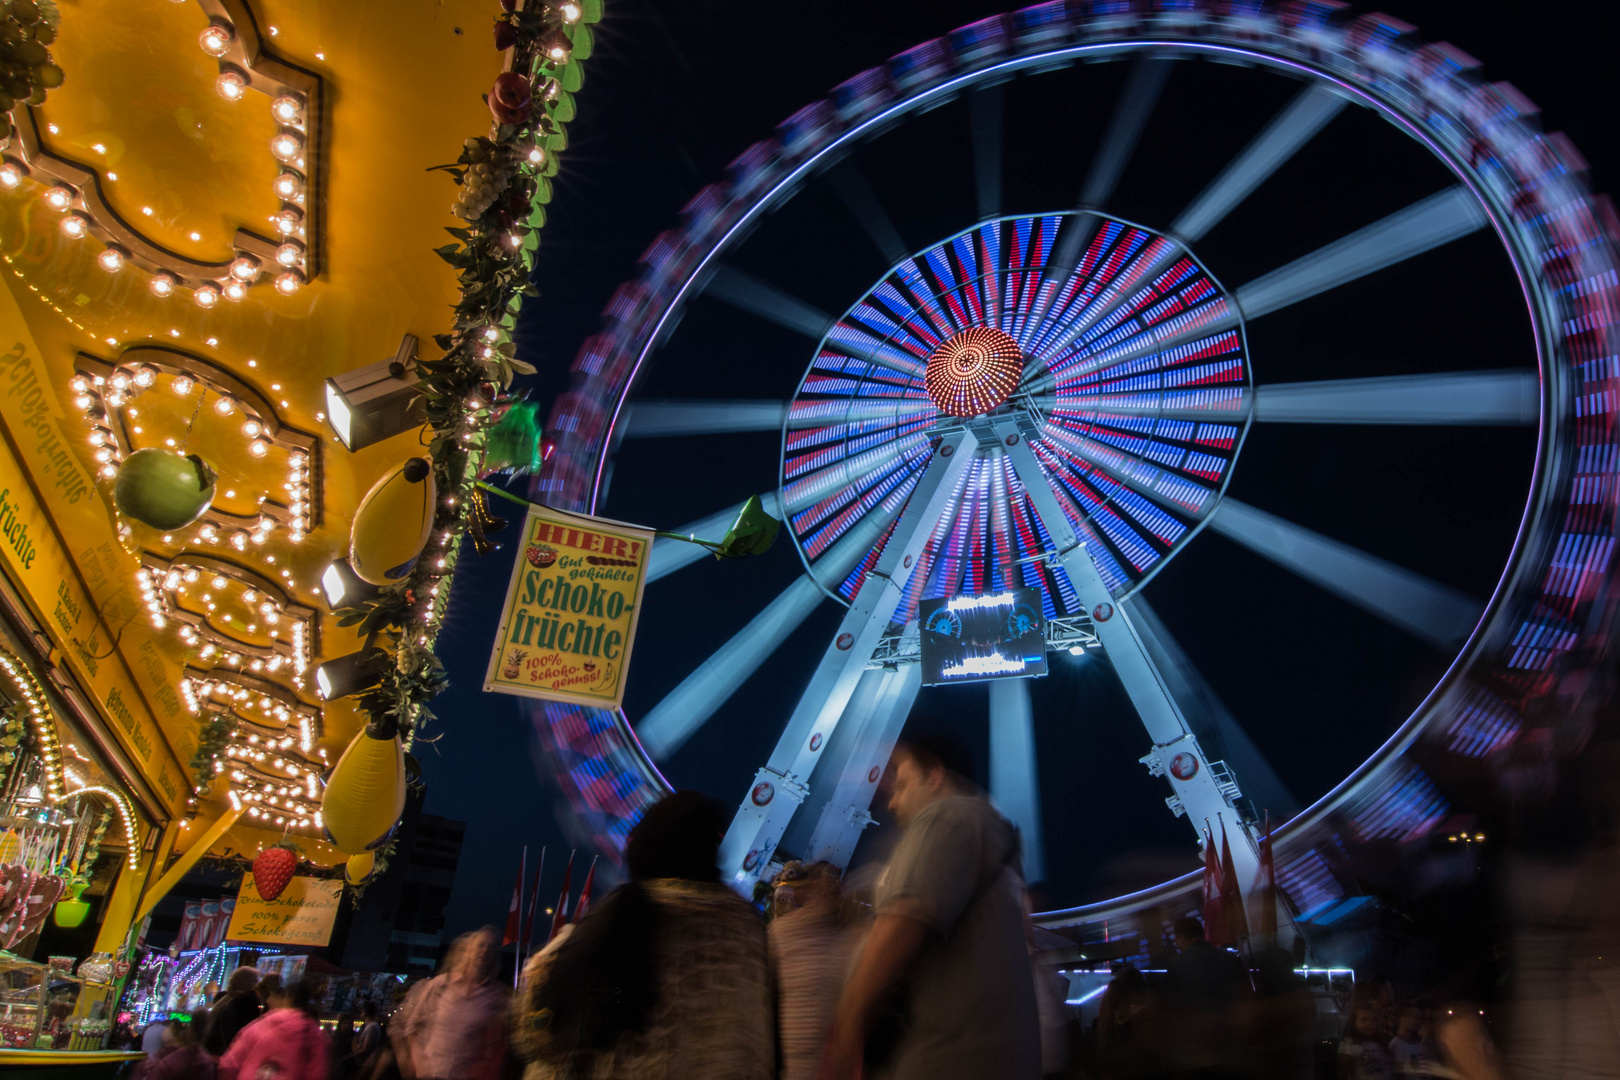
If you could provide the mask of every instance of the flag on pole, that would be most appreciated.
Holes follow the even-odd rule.
[[[1212,833],[1207,824],[1204,833],[1204,868],[1202,882],[1202,911],[1206,939],[1213,945],[1220,946],[1225,944],[1224,937],[1225,922],[1221,910],[1221,892],[1220,869]]]
[[[532,946],[535,915],[538,907],[538,897],[547,848],[543,847],[538,861],[522,931],[522,944],[520,954],[527,954]]]
[[[585,917],[589,907],[596,863],[597,859],[594,856],[576,905],[573,921],[577,923]]]
[[[1222,913],[1226,921],[1226,945],[1238,945],[1249,935],[1249,930],[1241,892],[1225,824],[1223,819],[1222,824],[1221,877]]]
[[[511,901],[502,939],[502,947],[513,944],[518,940],[521,905],[521,892],[523,884],[526,856],[526,847],[523,854],[520,858],[520,866]]]
[[[565,871],[565,876],[558,902],[554,910],[552,924],[548,939],[548,943],[567,924],[572,865],[575,852],[571,852],[570,859]]]
[[[1268,814],[1266,821],[1266,831],[1259,847],[1259,868],[1261,887],[1261,934],[1270,936],[1274,945],[1278,927],[1276,872]]]

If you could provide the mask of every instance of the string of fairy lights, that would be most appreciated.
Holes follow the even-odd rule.
[[[71,161],[44,147],[34,110],[21,104],[12,113],[17,135],[10,152],[0,158],[0,188],[17,189],[29,182],[39,183],[42,203],[59,214],[61,234],[73,240],[95,237],[106,245],[95,259],[100,268],[115,275],[133,267],[147,272],[151,294],[164,299],[189,288],[193,302],[204,309],[244,299],[249,288],[267,280],[283,295],[295,294],[314,273],[312,215],[319,206],[319,102],[322,86],[320,77],[282,62],[265,52],[251,23],[239,26],[227,14],[210,10],[210,22],[197,39],[200,49],[219,64],[214,89],[227,102],[242,102],[250,91],[269,97],[269,113],[278,127],[267,148],[278,169],[271,186],[279,207],[267,219],[272,238],[239,229],[233,240],[233,256],[225,263],[209,263],[181,256],[143,235],[107,206],[100,189],[101,180],[116,181],[116,173]],[[105,143],[92,143],[93,152],[105,154]],[[49,135],[59,134],[56,124],[46,125]],[[146,205],[141,214],[152,217],[154,209]]]

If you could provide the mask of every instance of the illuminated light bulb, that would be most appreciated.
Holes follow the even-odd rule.
[[[302,181],[298,174],[293,172],[281,172],[273,183],[273,190],[278,197],[284,200],[294,200],[302,191]]]
[[[90,220],[80,213],[72,213],[63,218],[61,225],[62,232],[71,238],[77,239],[89,234]]]
[[[255,420],[247,420],[242,427],[243,434],[250,438],[255,438],[261,433],[262,429],[261,425]]]
[[[252,456],[257,457],[263,457],[268,453],[269,445],[264,440],[256,439],[249,444],[249,451]]]
[[[118,471],[117,467],[111,464],[107,464],[102,467],[99,474],[104,478],[111,479],[116,477]]]
[[[24,178],[25,172],[22,167],[10,161],[0,164],[0,184],[7,188],[17,188]]]
[[[172,387],[175,393],[182,396],[186,396],[190,394],[194,385],[193,380],[185,376],[180,376],[175,379]]]
[[[127,391],[131,384],[131,381],[127,374],[118,371],[109,381],[110,385],[115,389],[119,391]]]
[[[286,267],[294,267],[300,262],[303,256],[303,250],[301,246],[292,242],[281,244],[277,249],[276,258],[278,263]]]
[[[275,284],[278,291],[285,295],[291,295],[297,292],[303,283],[303,276],[295,271],[289,271],[278,276],[275,280]]]
[[[94,398],[87,394],[81,395],[75,398],[75,405],[82,411],[88,411],[94,403]]]
[[[156,375],[155,369],[143,366],[137,370],[133,378],[134,383],[138,386],[144,388],[150,387],[155,383]]]
[[[234,32],[230,26],[218,23],[213,23],[199,35],[199,44],[203,51],[214,57],[222,56],[227,52],[234,37]]]
[[[562,4],[559,10],[565,22],[572,23],[577,22],[581,15],[581,8],[576,4],[571,2]]]
[[[285,235],[289,235],[296,232],[302,221],[303,214],[295,209],[286,208],[271,217],[271,221],[278,231]]]
[[[296,159],[301,148],[302,140],[297,133],[290,131],[282,131],[272,138],[270,145],[271,152],[279,161],[290,162]]]
[[[211,308],[220,300],[221,296],[220,290],[213,284],[205,283],[196,288],[193,297],[198,306],[205,308]]]
[[[498,338],[499,332],[497,327],[491,326],[485,328],[484,333],[485,339],[492,342]]]
[[[247,287],[242,281],[228,281],[221,292],[225,298],[234,302],[240,302],[247,294]]]
[[[77,374],[71,378],[69,383],[70,389],[79,394],[87,393],[90,388],[90,382],[83,374]]]
[[[532,147],[528,153],[528,160],[530,164],[538,166],[543,164],[545,159],[544,149],[538,147]]]
[[[188,584],[194,583],[199,580],[200,574],[198,570],[192,568],[184,572],[183,579]]]
[[[216,400],[214,407],[216,412],[223,416],[228,416],[234,411],[235,405],[234,399],[227,395],[223,395]]]
[[[522,246],[523,241],[522,237],[515,234],[508,234],[507,239],[508,243],[514,248],[518,248]]]
[[[98,255],[97,260],[99,265],[105,270],[112,273],[120,272],[125,264],[125,256],[123,251],[116,247],[108,247]]]
[[[229,269],[231,276],[240,281],[248,282],[253,280],[259,272],[259,263],[257,259],[243,255],[232,260]]]
[[[215,89],[221,97],[228,101],[236,101],[241,99],[245,92],[247,84],[245,79],[239,72],[228,70],[221,73],[216,80]]]
[[[110,450],[103,448],[94,453],[95,460],[99,463],[106,463],[111,460],[112,454]]]
[[[298,120],[303,106],[301,100],[288,95],[283,95],[274,99],[271,105],[271,111],[276,120],[289,124]]]
[[[218,589],[224,589],[227,584],[227,579],[222,576],[215,576],[211,583],[213,588]]]
[[[561,62],[567,59],[568,53],[568,47],[563,43],[559,42],[554,44],[547,49],[547,56],[553,61]]]
[[[149,287],[152,293],[160,298],[171,296],[177,284],[175,278],[167,274],[160,273],[154,276],[149,283]]]
[[[44,193],[43,197],[47,204],[60,211],[65,211],[70,208],[74,196],[72,190],[62,185],[57,185],[49,189]]]
[[[237,532],[231,536],[231,544],[238,550],[245,550],[249,538],[247,532]]]

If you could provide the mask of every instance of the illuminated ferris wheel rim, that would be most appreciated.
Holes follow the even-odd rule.
[[[1066,355],[1073,341],[1054,346],[1052,338],[1073,323],[1088,327],[1101,317],[1125,309],[1130,291],[1143,287],[1141,278],[1110,304],[1098,306],[1138,263],[1155,275],[1176,264],[1190,268],[1177,288],[1205,286],[1208,304],[1229,308],[1229,322],[1220,331],[1233,340],[1226,355],[1236,366],[1223,388],[1247,395],[1255,383],[1246,322],[1231,293],[1189,246],[1170,234],[1120,216],[1087,208],[1001,215],[978,222],[911,253],[885,271],[819,338],[782,419],[777,497],[796,551],[809,577],[829,599],[848,606],[860,579],[848,579],[841,586],[824,580],[791,507],[789,463],[795,449],[789,440],[815,426],[794,413],[801,403],[824,407],[833,397],[805,402],[808,385],[829,353],[846,363],[866,357],[874,347],[893,349],[898,338],[913,338],[912,358],[933,360],[939,351],[964,334],[997,322],[1018,336],[1005,335],[1009,346],[1020,351],[1022,371],[1013,389],[992,407],[991,412],[1025,411],[1049,426],[1061,416],[1079,414],[1105,424],[1110,418],[1159,419],[1169,415],[1170,388],[1158,389],[1158,408],[1123,408],[1107,394],[1058,380],[1052,363],[1074,363],[1078,374],[1099,378],[1137,358],[1155,359],[1162,342],[1127,354],[1123,361],[1078,351]],[[1205,424],[1231,428],[1231,445],[1219,459],[1218,472],[1203,504],[1183,521],[1185,531],[1145,567],[1122,567],[1118,575],[1106,577],[1115,601],[1126,598],[1145,586],[1208,524],[1232,480],[1235,463],[1254,421],[1252,402],[1245,396],[1235,414],[1209,410]],[[977,264],[969,276],[953,276],[946,262],[961,259],[962,245],[993,230],[1040,229],[1046,225],[1046,245],[1038,260],[1014,266]],[[1063,229],[1078,229],[1095,244],[1107,237],[1098,254],[1105,256],[1114,242],[1133,237],[1141,247],[1109,274],[1101,266],[1072,268],[1074,283],[1062,289],[1069,271],[1055,265],[1056,238]],[[852,317],[886,288],[916,304],[910,313],[921,318],[923,308],[932,306],[934,326],[918,328],[889,306],[894,328],[857,346],[846,331],[859,328]],[[861,388],[872,381],[897,379],[894,370],[868,363],[844,396],[848,408],[820,422],[831,427],[850,426],[860,420]],[[1023,275],[1037,278],[1024,286],[1023,308],[1012,310],[994,296],[989,280]],[[969,422],[974,416],[949,414],[933,401],[937,416],[914,433],[936,438]],[[1054,462],[1043,471],[1059,497],[1077,503],[1054,470],[1061,467]],[[1101,501],[1105,512],[1127,491],[1156,501],[1153,493],[1126,481],[1120,493]],[[921,391],[909,398],[922,405],[932,397],[924,374]],[[1014,558],[1036,558],[1038,545],[1027,544]],[[1087,541],[1100,549],[1108,543],[1092,529]],[[982,445],[975,454],[996,458],[1001,450]],[[1154,365],[1157,374],[1175,371],[1176,361]],[[1048,296],[1042,291],[1049,281],[1061,288],[1061,296]],[[861,441],[864,455],[876,451],[869,433]],[[1032,393],[1032,380],[1046,382],[1045,394]],[[970,303],[963,294],[982,287],[978,300]],[[1080,516],[1089,522],[1094,512],[1077,506]],[[1162,506],[1174,512],[1186,511],[1164,500]],[[1141,336],[1151,333],[1157,324],[1147,323]]]
[[[1591,309],[1577,297],[1561,299],[1532,253],[1550,254],[1557,238],[1582,228],[1530,218],[1518,223],[1506,207],[1522,199],[1584,214],[1592,243],[1570,248],[1563,270],[1587,281],[1616,266],[1614,227],[1596,210],[1577,161],[1523,118],[1512,90],[1477,80],[1467,58],[1447,66],[1449,46],[1387,45],[1378,37],[1380,16],[1329,18],[1305,5],[1296,11],[1215,12],[1194,7],[1175,12],[1093,17],[1075,10],[1056,16],[1055,36],[1028,35],[1022,22],[1015,41],[990,58],[957,39],[993,19],[903,53],[893,64],[933,48],[942,68],[972,68],[949,78],[931,72],[907,79],[875,69],[860,77],[893,78],[900,99],[856,120],[835,121],[836,136],[782,135],[782,143],[758,144],[737,161],[738,171],[713,198],[740,211],[693,216],[666,250],[691,253],[679,275],[664,275],[661,257],[641,280],[651,290],[646,319],[625,319],[624,363],[603,362],[607,354],[582,355],[592,366],[576,369],[576,386],[586,397],[557,408],[584,436],[561,450],[553,493],[594,507],[620,415],[642,364],[718,256],[766,210],[778,204],[832,153],[906,113],[940,101],[991,77],[1089,56],[1103,58],[1148,52],[1179,58],[1222,55],[1301,76],[1377,112],[1446,163],[1509,253],[1530,316],[1539,375],[1539,435],[1529,497],[1506,567],[1466,644],[1432,692],[1385,745],[1277,833],[1279,860],[1294,841],[1308,842],[1329,813],[1344,813],[1353,821],[1388,804],[1411,767],[1401,755],[1424,732],[1458,731],[1459,675],[1493,650],[1494,663],[1508,664],[1507,642],[1528,633],[1538,640],[1554,624],[1537,613],[1537,596],[1576,595],[1539,589],[1532,576],[1549,565],[1553,544],[1582,539],[1579,523],[1548,520],[1571,507],[1561,481],[1574,474],[1573,457],[1591,445],[1571,424],[1573,392],[1592,383],[1593,374],[1571,370],[1572,314]],[[591,723],[605,753],[624,754],[617,767],[640,772],[648,786],[640,805],[668,787],[620,712],[604,728]],[[1115,914],[1182,894],[1190,877],[1122,898]],[[1110,913],[1106,904],[1053,915],[1059,924]],[[1568,587],[1588,589],[1596,571],[1584,563]],[[1612,517],[1614,498],[1604,496],[1596,528]],[[1526,154],[1535,154],[1555,171],[1538,174]],[[1441,141],[1440,132],[1461,133],[1457,147]],[[582,470],[566,468],[573,452],[583,454]],[[617,814],[592,798],[590,814]],[[1117,37],[1073,43],[1069,35]],[[589,399],[612,407],[591,416]],[[1546,671],[1546,658],[1527,670]],[[1005,50],[1029,50],[1002,60]],[[764,167],[775,155],[782,167]]]

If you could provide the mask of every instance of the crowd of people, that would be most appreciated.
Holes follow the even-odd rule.
[[[790,862],[773,880],[767,918],[718,878],[718,847],[729,818],[719,803],[693,792],[678,792],[653,805],[629,835],[624,856],[629,879],[527,961],[514,994],[497,978],[500,936],[489,926],[456,940],[438,976],[415,985],[392,1015],[380,1020],[373,1005],[324,1033],[309,1009],[309,988],[240,968],[207,1012],[162,1030],[138,1080],[509,1080],[612,1080],[647,1077],[716,1080],[805,1080],[1087,1077],[1110,1080],[1184,1076],[1249,1080],[1392,1080],[1406,1076],[1456,1075],[1493,1080],[1487,1059],[1468,1069],[1470,1028],[1456,1022],[1438,1036],[1424,1010],[1396,1004],[1386,984],[1370,982],[1349,1006],[1343,1038],[1323,1042],[1316,999],[1296,972],[1295,954],[1274,945],[1242,955],[1210,945],[1197,918],[1180,919],[1167,970],[1150,974],[1120,963],[1103,993],[1095,1025],[1082,1032],[1057,971],[1036,963],[1016,832],[975,786],[966,752],[947,740],[923,739],[896,748],[887,800],[900,826],[899,844],[871,891],[850,890],[832,864]]]

